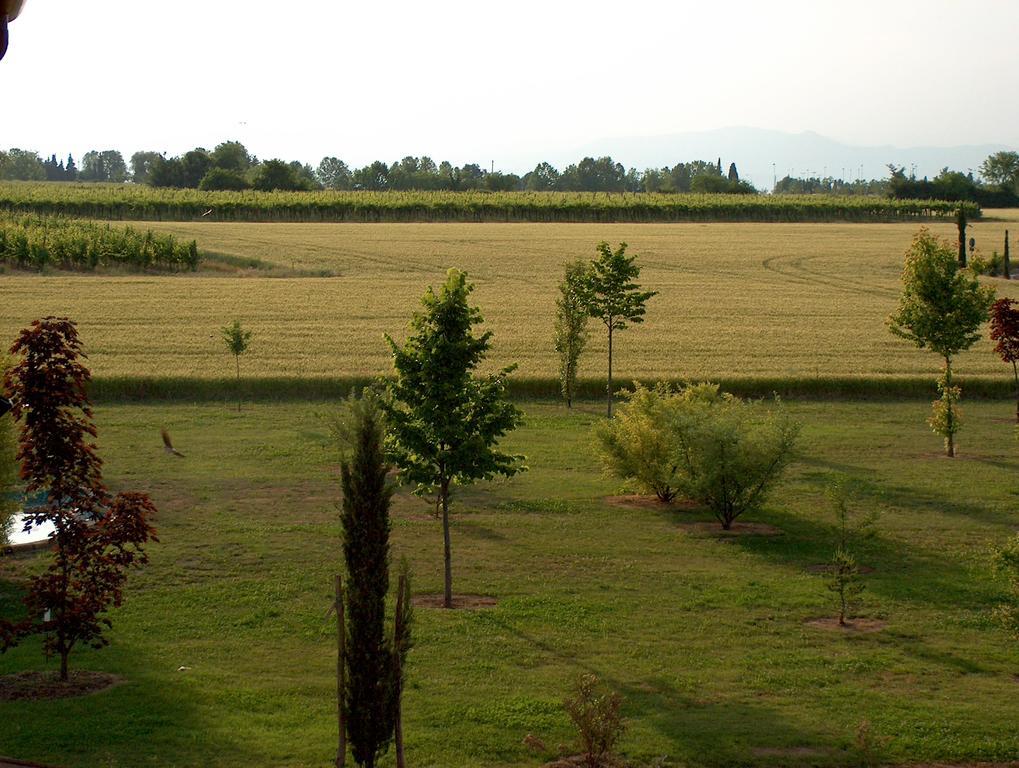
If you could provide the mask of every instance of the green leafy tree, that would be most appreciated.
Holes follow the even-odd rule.
[[[570,409],[575,395],[579,360],[587,341],[587,325],[589,317],[587,310],[588,298],[587,284],[590,274],[590,269],[587,263],[579,260],[566,266],[564,279],[559,285],[560,294],[556,301],[556,311],[554,329],[554,344],[559,360],[559,376],[561,392]]]
[[[988,183],[1008,190],[1019,191],[1019,153],[1012,151],[1000,151],[987,157],[980,166],[980,174]]]
[[[505,382],[514,365],[484,378],[474,375],[490,349],[491,332],[475,335],[473,329],[483,321],[479,310],[468,303],[473,287],[463,272],[452,268],[438,293],[429,288],[422,300],[422,310],[414,314],[410,324],[410,336],[401,348],[387,335],[396,375],[388,387],[388,397],[384,402],[390,454],[405,480],[415,484],[416,494],[434,496],[441,511],[444,548],[444,607],[452,608],[452,579],[449,504],[453,488],[500,475],[509,477],[522,470],[521,457],[497,451],[497,441],[521,422],[522,413],[506,399]]]
[[[159,152],[149,151],[138,151],[133,154],[130,161],[132,181],[137,184],[148,184],[150,181],[151,168],[156,159],[162,157]]]
[[[239,412],[241,408],[240,395],[240,374],[239,365],[240,357],[249,350],[252,331],[243,329],[239,320],[235,319],[232,324],[221,329],[222,337],[229,352],[235,357],[236,371],[237,395],[238,399],[237,406]]]
[[[273,191],[277,190],[290,191],[305,189],[305,184],[291,165],[282,160],[276,159],[271,159],[260,164],[255,170],[252,182],[252,188],[263,191]]]
[[[643,323],[647,300],[656,295],[657,291],[641,291],[635,280],[639,277],[640,269],[635,263],[636,256],[625,256],[627,244],[622,242],[614,251],[607,242],[603,241],[597,245],[598,258],[591,262],[591,269],[587,283],[588,315],[599,320],[607,327],[608,335],[607,414],[612,417],[613,393],[612,373],[614,332],[627,328],[629,324]]]
[[[211,158],[213,167],[244,174],[257,162],[248,152],[245,146],[240,141],[226,141],[217,145],[211,154]]]
[[[892,333],[913,343],[919,348],[927,348],[944,358],[943,374],[938,384],[941,397],[935,404],[930,423],[934,431],[944,437],[948,456],[955,456],[955,437],[960,425],[957,403],[961,393],[952,380],[952,358],[978,341],[980,326],[987,321],[994,296],[993,288],[981,286],[975,274],[960,267],[950,245],[923,228],[915,237],[906,257],[902,278],[903,286],[898,309],[887,321]]]
[[[335,157],[324,157],[315,171],[316,178],[326,189],[339,190],[350,190],[352,183],[352,175],[351,171],[345,162]]]
[[[46,171],[40,156],[35,152],[16,148],[12,148],[6,152],[0,151],[0,180],[42,181],[46,179]]]
[[[405,622],[406,638],[387,637],[385,629],[386,597],[389,590],[390,544],[390,506],[394,487],[386,480],[390,467],[385,456],[385,436],[383,416],[374,396],[368,394],[360,399],[350,398],[343,416],[334,421],[334,432],[341,447],[341,465],[343,553],[347,576],[345,582],[345,663],[344,721],[352,754],[358,765],[373,768],[392,740],[395,729],[400,668],[396,655],[409,639],[409,626]]]
[[[241,173],[217,167],[212,167],[204,175],[198,185],[198,189],[205,191],[227,190],[236,191],[248,189],[250,185]]]

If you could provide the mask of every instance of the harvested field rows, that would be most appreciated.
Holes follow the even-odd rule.
[[[160,224],[146,225],[197,242],[202,251],[220,255],[216,269],[193,276],[0,275],[0,335],[7,339],[34,317],[63,313],[79,320],[96,376],[183,376],[212,379],[233,373],[217,330],[236,317],[255,332],[251,354],[242,361],[242,375],[253,377],[348,377],[386,372],[389,364],[383,333],[401,337],[426,285],[439,283],[450,265],[466,269],[477,285],[476,298],[495,337],[494,365],[517,361],[521,377],[555,377],[550,328],[556,287],[565,260],[591,257],[598,240],[627,241],[644,266],[641,283],[661,292],[650,304],[645,325],[622,332],[615,350],[620,377],[783,377],[927,375],[938,367],[933,357],[890,336],[883,322],[896,304],[902,257],[917,227],[906,224],[678,224],[674,225],[384,224]],[[960,375],[1006,376],[986,339],[959,359]],[[982,253],[999,248],[1009,220],[993,216],[969,228]],[[592,339],[580,375],[601,376],[606,342],[592,324]],[[1019,296],[1018,283],[995,280],[1000,295]],[[939,223],[933,229],[948,238],[955,233],[953,224]],[[238,268],[246,260],[261,268]],[[291,276],[317,273],[331,277]]]

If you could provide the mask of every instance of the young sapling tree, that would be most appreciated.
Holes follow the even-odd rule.
[[[240,372],[239,365],[240,357],[248,351],[252,334],[251,330],[244,330],[239,320],[235,319],[232,324],[221,329],[222,337],[229,352],[235,357],[236,371],[237,403],[237,410],[241,411],[240,386]]]
[[[898,309],[888,320],[890,332],[922,348],[929,348],[944,360],[943,374],[938,383],[941,398],[936,402],[929,422],[933,430],[944,437],[948,457],[955,457],[955,438],[960,426],[957,404],[961,393],[952,378],[952,363],[955,356],[973,345],[979,339],[979,327],[987,321],[994,296],[993,288],[981,286],[976,275],[960,266],[950,247],[923,227],[914,239],[906,257],[902,278],[903,286]]]
[[[834,597],[840,626],[845,626],[857,608],[859,598],[864,589],[854,550],[857,541],[873,536],[877,516],[873,514],[854,520],[850,514],[848,496],[843,484],[837,482],[828,487],[828,498],[835,512],[836,532],[835,546],[831,562],[827,587]]]
[[[554,345],[558,357],[560,388],[568,408],[571,408],[575,394],[579,360],[587,341],[587,325],[589,318],[588,311],[587,286],[591,270],[587,263],[579,260],[567,265],[564,278],[559,285],[560,294],[556,301],[556,311],[554,329]]]
[[[522,457],[498,451],[498,441],[521,422],[522,412],[506,398],[505,379],[513,370],[512,366],[482,378],[475,373],[484,361],[491,344],[491,331],[476,335],[473,328],[483,322],[479,309],[468,303],[473,288],[464,272],[452,268],[438,293],[429,287],[422,300],[422,309],[411,319],[409,339],[400,347],[388,335],[396,376],[387,386],[388,396],[381,402],[388,429],[387,446],[391,458],[405,480],[415,484],[415,494],[436,498],[441,511],[444,557],[444,607],[453,608],[449,504],[454,487],[497,476],[511,476],[523,470]]]
[[[642,291],[636,282],[641,270],[635,263],[636,256],[626,256],[627,243],[621,243],[614,251],[606,241],[597,244],[598,258],[592,261],[588,278],[586,282],[588,311],[590,316],[601,321],[607,328],[608,340],[607,415],[612,417],[613,399],[613,344],[614,332],[623,330],[631,324],[643,323],[647,300],[657,295],[657,291]]]

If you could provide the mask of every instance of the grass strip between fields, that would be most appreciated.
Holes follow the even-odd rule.
[[[376,378],[363,376],[317,377],[250,377],[239,379],[170,377],[116,376],[93,378],[89,395],[97,402],[158,401],[205,402],[241,398],[246,400],[287,402],[339,399],[370,384]],[[815,400],[871,400],[929,399],[937,396],[934,373],[928,377],[909,376],[753,377],[725,377],[713,380],[725,391],[745,397],[766,397],[774,395],[785,398]],[[957,378],[965,399],[1009,399],[1015,396],[1014,383],[1006,378],[972,376]],[[506,384],[510,397],[522,400],[541,400],[558,399],[560,392],[558,379],[537,377],[511,377]],[[578,398],[592,400],[605,396],[605,379],[585,378],[578,381]],[[649,385],[662,381],[675,385],[690,383],[690,378],[668,378],[641,382]],[[629,388],[631,383],[625,380],[619,384],[621,390]]]

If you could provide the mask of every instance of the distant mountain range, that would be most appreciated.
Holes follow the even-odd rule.
[[[640,168],[670,166],[680,161],[721,159],[725,172],[731,162],[735,162],[740,175],[762,189],[771,189],[774,176],[829,176],[854,180],[861,176],[866,179],[888,177],[887,164],[892,163],[905,167],[907,174],[914,170],[918,177],[935,175],[944,167],[977,174],[979,166],[989,154],[1014,147],[993,144],[945,147],[850,146],[812,132],[795,134],[772,130],[742,127],[650,137],[622,137],[602,140],[564,152],[549,161],[561,168],[586,156],[609,156],[628,167]]]

